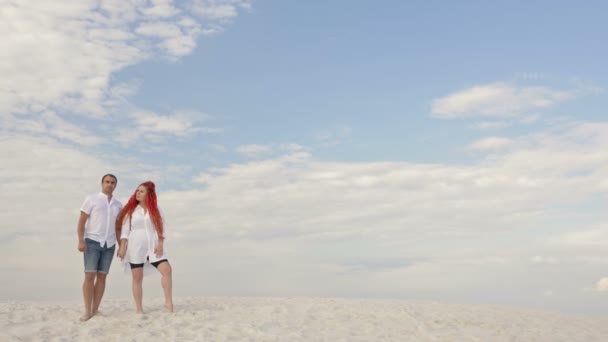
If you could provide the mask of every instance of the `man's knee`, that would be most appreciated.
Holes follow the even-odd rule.
[[[97,275],[97,273],[95,272],[85,272],[85,282],[94,282]]]
[[[96,282],[99,283],[105,283],[105,282],[107,275],[107,274],[99,272],[97,272],[96,275]]]

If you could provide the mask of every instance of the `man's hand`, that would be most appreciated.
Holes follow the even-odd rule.
[[[87,247],[85,242],[83,241],[79,241],[78,246],[78,250],[81,252],[86,253],[87,251]]]
[[[77,227],[78,243],[78,250],[81,252],[86,253],[87,251],[87,247],[85,241],[85,224],[89,216],[88,214],[82,211],[80,211],[80,215],[79,220]]]

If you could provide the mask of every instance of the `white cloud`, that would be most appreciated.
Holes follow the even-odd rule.
[[[148,36],[166,38],[172,38],[180,36],[182,34],[181,30],[179,26],[173,23],[165,22],[148,22],[140,24],[136,29],[135,32],[141,35]]]
[[[595,247],[605,246],[608,245],[608,226],[598,227],[594,229],[582,231],[572,232],[560,235],[550,239],[550,243],[558,245],[567,245]]]
[[[174,59],[189,54],[196,46],[195,38],[201,31],[200,26],[193,21],[185,19],[174,23],[170,22],[147,22],[140,24],[134,31],[143,36],[162,39],[156,45],[159,49],[166,52],[168,57]]]
[[[180,10],[173,5],[173,0],[150,0],[152,6],[143,9],[140,11],[146,15],[146,16],[155,17],[165,18],[174,16],[180,13]]]
[[[558,137],[540,136],[525,144],[474,166],[427,165],[389,162],[379,163],[340,163],[315,161],[305,154],[297,158],[287,155],[282,158],[258,161],[217,170],[213,174],[205,173],[201,177],[209,187],[203,192],[188,192],[191,201],[202,204],[218,215],[215,222],[206,221],[206,227],[239,227],[241,222],[257,222],[247,230],[250,235],[264,235],[274,231],[314,237],[333,236],[360,236],[379,232],[373,227],[381,226],[384,233],[396,241],[411,234],[405,227],[424,227],[427,234],[437,230],[452,234],[467,234],[472,229],[504,229],[532,225],[543,217],[552,206],[563,206],[603,191],[596,186],[607,173],[608,154],[602,146],[608,147],[608,141],[595,140],[608,131],[604,124],[591,127],[580,126]],[[260,220],[257,213],[275,211],[278,216]],[[213,219],[196,217],[187,220],[193,222]],[[579,169],[593,170],[593,172],[577,173]],[[224,198],[232,197],[228,207]],[[232,196],[235,192],[241,195],[236,199]],[[579,151],[595,151],[584,154]],[[291,228],[287,231],[283,223]]]
[[[44,111],[36,115],[17,115],[9,114],[5,115],[3,124],[1,129],[7,132],[15,132],[53,137],[59,140],[66,141],[79,145],[89,146],[101,143],[104,139],[99,135],[89,130],[83,125],[78,126],[65,120],[52,111]]]
[[[210,144],[209,147],[216,152],[223,153],[228,151],[228,149],[226,146],[219,144]]]
[[[200,126],[204,116],[187,113],[158,114],[136,108],[128,101],[137,91],[138,84],[134,82],[120,83],[112,82],[112,74],[126,67],[150,58],[160,57],[174,60],[192,52],[196,45],[196,38],[204,31],[200,23],[190,17],[171,0],[105,0],[101,1],[87,0],[80,1],[58,0],[50,4],[27,0],[5,4],[0,12],[0,32],[4,38],[0,42],[0,113],[2,120],[0,129],[5,133],[44,135],[60,141],[89,146],[103,143],[129,145],[141,139],[147,140],[147,144],[164,141],[168,139],[190,137],[198,133],[212,134],[222,132],[221,128]],[[205,24],[220,28],[225,23],[208,17]],[[248,9],[248,3],[233,2],[235,8]],[[112,122],[120,124],[110,128]]]
[[[580,262],[592,264],[599,264],[604,265],[608,264],[608,257],[600,256],[578,256],[574,258],[576,262]]]
[[[257,157],[261,155],[266,154],[272,151],[272,147],[268,145],[265,145],[254,144],[250,145],[246,145],[238,146],[236,149],[237,152],[246,156],[251,157]]]
[[[282,144],[280,145],[280,149],[288,151],[306,151],[309,149],[305,146],[301,145],[292,143],[293,144]]]
[[[119,182],[117,197],[122,193],[130,194],[137,184],[151,176],[162,183],[175,172],[180,174],[179,168],[190,167],[167,164],[160,166],[153,166],[141,161],[132,159],[132,155],[112,152],[105,153],[96,147],[84,148],[60,143],[49,137],[39,138],[9,133],[0,137],[0,153],[4,165],[0,169],[0,184],[2,184],[2,196],[0,196],[0,206],[4,209],[0,217],[0,243],[9,242],[3,237],[39,234],[43,236],[49,234],[65,235],[75,233],[75,218],[84,196],[98,191],[102,175],[108,173],[117,174]],[[163,170],[157,172],[158,167]]]
[[[69,223],[69,227],[64,227],[57,234],[75,231],[73,219],[66,222],[66,218],[74,215],[74,209],[89,191],[98,191],[99,177],[105,173],[116,172],[111,162],[101,162],[96,155],[90,155],[57,143],[47,138],[32,138],[21,135],[3,135],[0,141],[0,155],[2,155],[3,166],[0,170],[0,180],[3,194],[0,198],[0,204],[4,209],[2,215],[1,241],[6,241],[7,237],[31,234],[45,234],[52,233],[54,229]],[[89,175],[94,175],[94,179],[88,179]]]
[[[41,118],[46,122],[48,127],[47,134],[58,138],[82,145],[95,145],[104,141],[102,137],[91,132],[85,128],[77,126],[63,119],[55,113],[50,111],[42,112]]]
[[[199,22],[190,17],[171,0],[139,0],[85,0],[79,1],[59,0],[48,3],[30,0],[6,3],[0,14],[0,70],[0,115],[11,120],[35,120],[41,112],[52,111],[67,125],[65,114],[107,118],[120,105],[129,107],[127,98],[133,94],[133,87],[127,92],[124,84],[113,84],[111,75],[124,68],[150,58],[161,57],[174,60],[192,52],[196,45],[196,38],[205,31]],[[63,138],[72,139],[77,135],[89,135],[86,129],[77,134],[70,126],[71,133]],[[206,24],[221,29],[222,23],[208,18]],[[247,4],[236,2],[231,5],[241,8],[247,8]]]
[[[561,131],[524,137],[525,143],[472,166],[396,162],[350,163],[317,160],[304,148],[295,148],[283,156],[195,172],[195,180],[204,184],[185,184],[182,189],[159,190],[159,202],[167,215],[171,234],[171,260],[182,269],[201,269],[205,272],[176,272],[176,282],[182,283],[182,293],[253,294],[278,295],[290,294],[410,296],[432,294],[492,293],[506,302],[512,300],[505,293],[512,291],[538,297],[539,289],[550,289],[562,297],[573,298],[566,285],[574,283],[569,272],[576,271],[588,275],[605,268],[605,263],[576,260],[580,256],[599,261],[604,255],[604,245],[587,243],[599,235],[586,236],[583,243],[566,245],[571,257],[539,250],[548,234],[567,234],[590,230],[588,224],[573,220],[561,224],[563,215],[583,213],[577,205],[607,191],[597,185],[608,176],[608,124],[584,124],[566,127]],[[26,270],[12,275],[13,279],[22,279],[46,266],[32,257],[19,258],[22,253],[50,253],[58,244],[44,245],[45,238],[60,232],[66,238],[56,240],[62,250],[73,249],[72,259],[78,260],[73,239],[77,209],[84,195],[97,189],[99,179],[87,179],[87,175],[100,175],[111,169],[118,175],[120,192],[130,194],[137,182],[152,177],[162,189],[170,164],[143,170],[137,161],[109,159],[105,156],[83,153],[56,143],[9,136],[0,143],[0,154],[9,161],[0,168],[0,182],[3,186],[1,232],[5,249],[14,254],[5,266]],[[75,262],[55,265],[55,274],[71,275],[81,266]],[[556,267],[540,267],[533,263],[550,264],[558,259],[563,281],[556,281],[551,272]],[[77,294],[80,281],[66,281],[64,287]],[[0,293],[10,294],[20,290],[3,282]],[[30,215],[30,207],[36,207],[43,215]],[[27,244],[37,247],[34,252],[20,249]],[[320,278],[327,280],[322,285],[313,280]],[[200,278],[207,279],[201,291]],[[19,226],[25,216],[28,224]],[[126,182],[122,174],[134,179]]]
[[[550,107],[572,97],[573,93],[539,86],[519,86],[503,83],[495,83],[493,84],[476,86],[454,93],[442,98],[434,100],[432,104],[432,115],[439,118],[454,119],[472,117],[507,117],[516,116],[534,110]]]
[[[492,151],[505,149],[513,145],[513,140],[511,139],[499,137],[486,137],[475,142],[469,145],[469,150],[485,151],[492,150]]]
[[[531,262],[535,264],[543,264],[554,265],[559,264],[559,259],[549,256],[542,256],[538,255],[531,258]]]
[[[608,175],[606,167],[608,141],[603,140],[608,126],[597,124],[572,127],[563,132],[524,138],[533,143],[517,144],[514,149],[470,167],[387,162],[381,163],[347,163],[318,161],[306,154],[232,165],[200,174],[196,180],[205,184],[204,189],[165,193],[163,198],[183,237],[205,236],[210,246],[220,241],[224,244],[212,253],[215,259],[225,255],[219,249],[240,250],[246,244],[248,251],[226,263],[236,271],[246,267],[237,265],[246,260],[249,270],[275,259],[272,269],[285,275],[298,273],[326,279],[328,283],[345,285],[340,279],[356,280],[357,285],[348,289],[359,294],[369,291],[386,294],[414,293],[431,289],[438,291],[506,291],[519,285],[518,290],[535,296],[540,286],[551,286],[553,292],[571,298],[578,288],[575,281],[565,276],[556,280],[553,268],[538,265],[560,265],[559,274],[584,268],[588,273],[604,267],[602,249],[581,245],[554,251],[532,236],[550,236],[558,229],[574,232],[587,228],[586,224],[575,221],[555,228],[546,219],[558,221],[569,211],[576,212],[578,202],[598,195],[597,181]],[[277,291],[312,291],[318,287],[303,280],[278,286]],[[205,209],[204,213],[189,209],[188,202]],[[262,250],[275,256],[255,257],[256,251]],[[269,282],[277,279],[269,274],[260,277]],[[280,250],[274,253],[268,250],[270,242]],[[573,173],[578,167],[595,172]],[[548,248],[547,255],[536,254],[540,248]],[[369,279],[392,285],[372,285]],[[491,286],[484,282],[488,277],[497,282]],[[441,286],[449,282],[450,290]],[[259,277],[248,275],[253,282]],[[579,151],[595,151],[585,155]],[[291,272],[282,268],[291,265]]]
[[[511,126],[511,123],[504,121],[486,121],[482,122],[479,122],[475,124],[474,123],[474,127],[481,130],[485,130],[496,129],[505,128]]]
[[[133,116],[137,129],[143,134],[149,133],[170,134],[181,136],[193,133],[195,130],[192,120],[186,117],[178,115],[161,115],[150,112],[140,112],[138,113],[134,113]]]
[[[126,115],[127,120],[122,119],[129,126],[113,129],[114,140],[126,146],[129,145],[138,144],[141,140],[145,141],[145,145],[149,148],[149,143],[162,142],[169,139],[182,138],[190,138],[200,133],[207,134],[216,134],[222,132],[221,128],[206,127],[201,124],[211,118],[207,114],[187,111],[180,111],[170,114],[162,114],[146,111],[135,111]]]
[[[239,10],[250,10],[252,1],[246,0],[192,0],[192,10],[197,14],[204,18],[219,20],[227,20],[232,19],[237,16]]]
[[[599,292],[608,292],[608,277],[604,277],[599,280],[596,285],[596,290]]]
[[[523,124],[532,124],[538,122],[541,116],[540,114],[532,114],[525,117],[521,118],[520,122]]]
[[[6,100],[1,103],[0,112],[28,112],[32,108],[40,107],[45,108],[52,106],[75,111],[82,110],[90,114],[99,114],[103,111],[99,103],[104,97],[105,90],[109,88],[109,74],[141,59],[140,50],[128,42],[130,35],[122,26],[124,22],[114,22],[96,12],[96,1],[58,1],[48,5],[33,1],[22,1],[7,6],[0,14],[0,30],[5,38],[0,43],[0,49],[4,63],[0,64],[0,72],[3,76],[0,80],[0,98]]]

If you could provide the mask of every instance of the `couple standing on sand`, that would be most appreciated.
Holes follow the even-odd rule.
[[[140,184],[124,207],[112,194],[117,184],[117,179],[112,173],[102,176],[100,193],[88,196],[80,209],[80,216],[78,224],[78,251],[83,252],[85,276],[83,286],[83,293],[85,310],[80,320],[85,321],[96,315],[104,293],[106,280],[115,251],[118,237],[120,238],[117,255],[125,264],[130,266],[132,277],[132,291],[136,306],[137,313],[143,313],[142,303],[144,267],[154,266],[161,274],[161,284],[164,291],[165,305],[169,312],[173,312],[172,291],[172,269],[163,248],[165,236],[162,216],[158,207],[154,183],[150,181]]]

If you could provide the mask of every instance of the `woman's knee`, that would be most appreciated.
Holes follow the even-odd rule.
[[[139,271],[132,272],[132,276],[134,284],[135,283],[141,283],[143,280],[143,273],[141,270],[137,270]]]
[[[172,275],[172,269],[171,265],[167,262],[165,262],[161,264],[160,263],[159,268],[158,268],[162,276],[169,277],[173,276]]]

